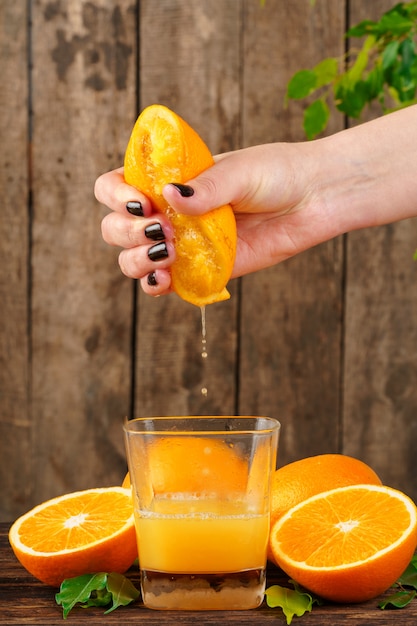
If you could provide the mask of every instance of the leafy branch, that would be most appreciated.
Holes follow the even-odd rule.
[[[62,606],[63,610],[63,618],[66,619],[69,613],[75,606],[79,606],[83,608],[96,607],[108,607],[104,614],[108,614],[120,606],[125,606],[138,599],[140,593],[134,586],[130,580],[123,575],[118,573],[108,573],[102,572],[100,573],[87,574],[64,580],[60,588],[60,592],[56,594],[55,599],[57,604]]]
[[[332,100],[337,110],[346,115],[358,119],[366,106],[373,102],[379,103],[383,114],[417,103],[416,93],[417,89],[417,1],[401,2],[388,11],[378,21],[364,20],[344,33],[346,38],[365,38],[360,49],[353,49],[340,58],[328,57],[311,69],[302,69],[294,74],[287,85],[286,101],[308,99],[309,103],[304,112],[303,128],[308,139],[313,139],[327,127],[330,115],[329,104]]]

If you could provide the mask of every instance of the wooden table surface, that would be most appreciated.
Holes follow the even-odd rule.
[[[2,523],[0,527],[0,625],[27,624],[45,626],[63,624],[62,609],[55,602],[54,596],[57,590],[40,583],[24,570],[15,557],[9,545],[7,535],[9,525]],[[247,611],[227,611],[187,612],[155,611],[146,609],[139,601],[131,605],[118,609],[107,615],[103,615],[103,609],[73,609],[65,622],[71,624],[87,624],[91,626],[140,624],[164,626],[168,624],[183,625],[201,625],[235,624],[241,626],[261,626],[269,624],[286,624],[285,619],[281,610],[268,608],[265,603],[258,609]],[[313,611],[300,618],[294,617],[292,622],[293,626],[303,625],[310,626],[364,625],[369,626],[392,626],[396,619],[403,626],[417,626],[417,599],[407,607],[400,610],[382,610],[377,607],[379,598],[359,605],[328,605],[313,608]],[[276,584],[286,585],[287,578],[279,569],[272,567],[268,570],[267,585]],[[138,572],[133,569],[127,573],[137,587],[139,580]]]

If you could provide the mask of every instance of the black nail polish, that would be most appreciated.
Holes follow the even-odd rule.
[[[135,216],[142,217],[144,216],[143,210],[141,202],[137,201],[130,201],[126,204],[126,208],[129,213]]]
[[[160,243],[151,247],[148,251],[148,255],[149,259],[153,261],[157,261],[168,257],[168,251],[167,247],[165,243]]]
[[[149,286],[154,286],[158,285],[158,281],[157,281],[155,272],[152,272],[148,274],[147,278],[147,282]]]
[[[165,236],[162,227],[159,223],[155,223],[150,225],[145,228],[145,236],[149,239],[155,241],[159,241],[165,239]]]
[[[194,190],[191,186],[178,183],[172,183],[172,184],[179,192],[182,197],[189,197],[193,196],[194,192]]]

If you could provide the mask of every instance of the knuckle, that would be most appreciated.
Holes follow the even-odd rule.
[[[101,224],[101,233],[104,241],[112,246],[113,242],[112,231],[111,226],[109,222],[111,222],[111,215],[107,215],[102,219]]]
[[[218,192],[218,188],[214,179],[203,174],[199,176],[198,182],[202,192],[205,196],[211,199],[217,197]]]
[[[96,198],[99,202],[103,202],[103,194],[104,178],[105,174],[101,174],[96,180],[94,186],[94,194]]]
[[[141,278],[142,276],[141,272],[139,271],[133,255],[132,255],[130,250],[122,250],[119,255],[118,260],[119,266],[121,270],[124,275],[130,278]]]

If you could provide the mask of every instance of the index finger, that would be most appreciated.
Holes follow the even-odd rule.
[[[112,210],[125,214],[127,213],[126,204],[133,201],[138,202],[142,205],[143,215],[148,216],[152,214],[153,210],[150,200],[142,193],[134,187],[127,184],[123,176],[124,168],[120,168],[104,173],[96,180],[94,188],[94,193],[97,200]]]

